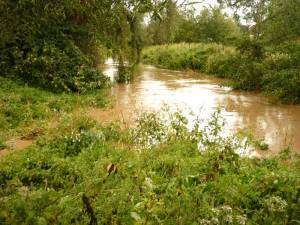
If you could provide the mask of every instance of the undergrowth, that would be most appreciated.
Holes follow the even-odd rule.
[[[219,117],[217,112],[206,125],[196,123],[193,129],[186,129],[186,120],[181,114],[174,114],[168,124],[153,114],[144,114],[137,122],[137,126],[128,130],[123,130],[116,124],[100,125],[84,117],[65,117],[60,120],[59,126],[39,139],[36,145],[2,159],[0,163],[0,224],[7,224],[209,224],[296,224],[300,222],[300,177],[299,156],[286,151],[276,156],[265,159],[252,159],[236,154],[245,146],[238,143],[234,137],[221,137],[222,127],[219,122]]]
[[[89,106],[92,107],[104,107],[107,103],[107,99],[105,96],[105,91],[97,91],[89,92],[84,94],[68,93],[57,94],[39,89],[26,86],[23,82],[19,82],[0,77],[0,142],[11,136],[17,135],[26,136],[33,132],[33,133],[40,132],[45,125],[51,118],[60,116],[72,111]]]

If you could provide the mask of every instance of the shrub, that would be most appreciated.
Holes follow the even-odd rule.
[[[234,52],[227,52],[223,51],[221,52],[215,53],[209,56],[206,63],[206,67],[205,72],[210,74],[214,74],[220,77],[227,78],[231,78],[236,73],[238,68],[239,56]]]
[[[100,71],[93,69],[88,59],[71,43],[66,43],[64,49],[59,48],[53,44],[46,43],[41,47],[36,46],[29,51],[24,55],[23,51],[17,47],[10,49],[6,49],[6,51],[12,51],[14,64],[10,65],[2,63],[3,68],[8,68],[3,75],[13,79],[21,78],[25,82],[31,85],[41,87],[56,92],[60,92],[64,91],[71,92],[85,92],[89,90],[100,89],[106,86],[109,80]]]
[[[263,65],[259,62],[253,61],[249,61],[246,57],[246,59],[241,57],[238,62],[239,62],[236,73],[232,75],[232,77],[234,81],[234,86],[237,88],[247,90],[259,90],[261,87],[261,82],[265,69]]]
[[[215,53],[217,54],[220,52],[233,52],[234,50],[233,48],[220,45],[216,44],[210,44],[194,43],[189,44],[183,43],[182,44],[166,45],[158,46],[154,46],[146,48],[143,52],[143,59],[144,63],[147,63],[172,69],[191,69],[200,71],[205,72],[206,67],[206,63],[210,55]]]
[[[95,40],[89,34],[89,30],[92,26],[88,26],[88,19],[86,18],[90,5],[74,1],[32,1],[23,0],[17,1],[17,2],[10,0],[1,3],[0,14],[1,25],[4,35],[0,35],[0,64],[1,76],[8,77],[12,79],[21,79],[30,85],[36,86],[56,92],[84,92],[88,90],[103,88],[109,80],[102,73],[95,68],[93,64],[95,60],[95,52],[88,49],[96,45]],[[99,50],[105,52],[105,48]],[[78,19],[82,20],[80,25]],[[95,17],[98,11],[94,12]]]
[[[286,70],[273,71],[269,71],[264,75],[263,80],[264,88],[265,92],[282,100],[291,102],[298,103],[300,102],[300,71],[296,69],[284,69]]]

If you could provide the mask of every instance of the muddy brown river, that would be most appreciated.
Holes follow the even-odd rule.
[[[265,97],[258,93],[240,91],[236,91],[222,85],[225,81],[197,73],[191,72],[166,70],[147,65],[141,65],[138,69],[136,77],[132,83],[128,84],[114,84],[112,88],[112,94],[116,101],[115,108],[125,122],[131,123],[134,118],[141,112],[154,111],[159,112],[163,106],[167,105],[172,110],[180,110],[185,115],[189,117],[191,112],[195,115],[203,119],[209,118],[211,114],[219,108],[222,116],[226,120],[225,128],[226,132],[236,132],[242,130],[252,131],[256,138],[263,139],[269,144],[269,149],[266,154],[273,154],[288,146],[300,153],[300,106],[276,104],[272,103],[271,99]],[[107,60],[104,71],[104,73],[113,79],[117,68],[111,60]]]

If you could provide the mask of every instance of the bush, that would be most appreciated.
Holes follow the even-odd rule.
[[[24,55],[23,51],[17,47],[10,49],[6,49],[6,53],[9,54],[13,53],[11,57],[14,63],[10,65],[3,60],[3,54],[0,59],[2,62],[1,69],[6,72],[1,75],[13,79],[21,79],[28,84],[50,90],[56,92],[60,92],[64,91],[71,92],[84,92],[91,90],[104,88],[107,84],[108,80],[100,71],[93,69],[91,64],[88,60],[73,43],[66,43],[64,49],[60,49],[54,44],[45,43],[43,46],[38,47],[36,46]]]
[[[239,63],[237,71],[232,77],[234,81],[234,86],[237,88],[245,90],[257,90],[261,89],[261,82],[265,69],[263,65],[259,62],[254,61],[250,61],[247,59],[240,58]]]
[[[155,46],[146,48],[143,52],[143,59],[144,63],[147,63],[172,69],[191,69],[200,71],[205,72],[206,67],[206,63],[210,55],[221,51],[227,52],[231,52],[235,49],[216,44],[189,44],[183,43],[181,44]]]
[[[274,71],[269,71],[264,75],[263,80],[264,88],[265,92],[271,95],[288,102],[299,103],[300,101],[300,70],[294,69],[284,69],[286,70]]]
[[[90,90],[103,88],[107,84],[108,80],[93,64],[95,60],[95,51],[88,50],[91,46],[95,46],[95,42],[89,33],[90,26],[88,25],[87,12],[89,5],[84,5],[78,2],[72,0],[66,1],[30,1],[24,0],[16,1],[9,0],[1,3],[0,13],[1,27],[3,27],[0,37],[0,68],[1,72],[0,76],[8,77],[12,79],[21,79],[26,83],[56,92],[84,92]],[[78,18],[85,20],[78,24]],[[100,51],[106,51],[103,47]]]
[[[214,74],[218,76],[218,77],[227,78],[232,78],[232,75],[236,73],[238,68],[239,56],[233,51],[228,51],[230,52],[221,51],[223,52],[218,52],[211,55],[207,59],[205,72],[209,74]]]

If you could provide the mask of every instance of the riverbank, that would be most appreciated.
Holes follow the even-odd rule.
[[[96,95],[56,95],[33,88],[25,87],[8,80],[0,80],[6,83],[1,86],[1,104],[6,104],[1,110],[8,109],[19,114],[9,117],[2,111],[2,119],[10,125],[9,118],[20,119],[11,129],[5,128],[1,130],[5,135],[16,131],[21,135],[25,125],[43,128],[42,123],[56,114],[58,118],[54,126],[44,128],[42,133],[36,136],[34,144],[21,151],[15,152],[0,159],[0,220],[4,224],[107,224],[111,223],[122,224],[193,224],[293,224],[300,220],[299,184],[300,160],[299,156],[286,150],[275,156],[264,159],[250,159],[236,154],[246,147],[244,142],[239,142],[236,136],[226,137],[220,135],[224,128],[219,121],[219,114],[215,113],[204,127],[195,124],[193,129],[187,129],[187,118],[179,113],[171,114],[171,119],[166,122],[153,113],[147,113],[140,116],[136,122],[136,126],[124,129],[118,120],[103,124],[100,119],[97,123],[90,117],[87,108],[95,102]],[[105,100],[103,94],[98,96],[100,107]],[[29,117],[35,110],[40,109],[36,115]],[[57,103],[57,107],[52,106],[53,101]]]
[[[35,137],[42,135],[48,127],[51,127],[58,122],[61,117],[76,110],[83,109],[89,107],[104,107],[108,102],[108,98],[106,98],[106,90],[90,92],[85,94],[69,93],[63,93],[59,94],[32,87],[29,87],[22,82],[14,81],[0,77],[0,149],[17,147],[15,142],[19,140],[22,145],[23,141],[34,141]]]
[[[165,45],[148,47],[143,52],[143,61],[144,63],[170,69],[180,69],[184,70],[189,69],[213,75],[218,77],[231,79],[233,88],[245,90],[259,90],[268,95],[283,102],[296,103],[300,103],[300,66],[299,61],[300,45],[296,43],[288,47],[282,46],[275,49],[260,50],[263,52],[256,53],[254,47],[244,45],[244,49],[237,50],[235,47],[226,46],[219,44],[204,44],[200,43],[189,44],[183,43],[179,44]]]
[[[167,136],[161,133],[162,124],[150,113],[141,119],[138,127],[127,132],[120,130],[115,122],[104,127],[85,117],[67,118],[47,136],[40,139],[36,145],[1,160],[1,191],[0,220],[7,224],[43,224],[52,223],[71,224],[69,223],[86,224],[93,220],[95,224],[117,223],[128,224],[138,223],[151,224],[159,223],[168,224],[190,224],[194,222],[201,224],[223,223],[236,224],[284,224],[299,220],[299,199],[298,195],[299,177],[299,158],[286,152],[272,158],[261,160],[253,160],[240,157],[234,153],[235,147],[227,140],[221,140],[218,136],[206,143],[206,152],[199,152],[196,141],[199,134],[187,132],[183,125],[177,124]],[[145,143],[150,140],[162,140],[151,147]]]

